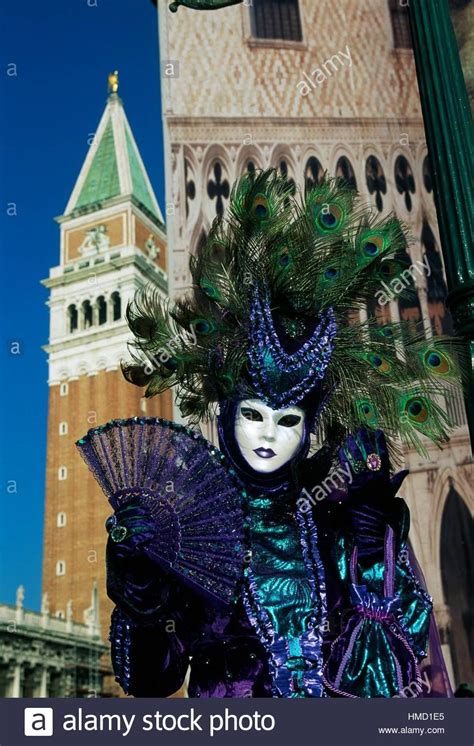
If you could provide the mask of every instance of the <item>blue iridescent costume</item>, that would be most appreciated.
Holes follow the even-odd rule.
[[[350,563],[349,539],[342,527],[347,525],[348,513],[343,500],[328,501],[326,506],[307,512],[298,511],[294,492],[285,484],[278,490],[273,483],[271,491],[248,494],[251,560],[243,575],[239,600],[227,611],[219,610],[194,593],[151,568],[154,578],[146,589],[135,587],[132,581],[123,584],[123,576],[115,563],[109,559],[109,595],[118,604],[113,616],[111,635],[114,666],[118,680],[126,692],[138,696],[168,696],[182,685],[189,663],[191,668],[188,690],[189,697],[259,697],[266,696],[305,697],[338,696],[334,690],[326,686],[322,668],[332,645],[350,621],[353,597],[348,568]],[[400,656],[402,664],[409,668],[412,679],[397,675],[391,643],[369,628],[354,652],[338,684],[341,695],[366,697],[398,695],[400,689],[421,678],[413,659],[420,662],[426,656],[431,608],[431,600],[412,570],[408,560],[405,540],[399,536],[399,560],[396,564],[396,622],[413,655]],[[366,604],[378,603],[383,596],[383,549],[361,572],[358,588]],[[142,614],[139,609],[147,597],[154,612]],[[338,661],[342,660],[348,648],[343,646]],[[423,692],[420,684],[414,691],[421,697]]]
[[[353,310],[368,304],[380,282],[398,276],[406,267],[402,254],[407,239],[395,217],[381,219],[356,207],[354,190],[337,180],[325,179],[298,204],[291,185],[273,171],[245,176],[233,189],[227,220],[217,220],[192,261],[193,292],[169,309],[152,290],[142,291],[126,312],[134,338],[134,362],[124,369],[125,376],[152,396],[174,386],[182,413],[199,423],[218,405],[219,452],[189,429],[149,418],[115,422],[91,432],[77,444],[116,510],[108,525],[108,594],[115,604],[110,635],[115,675],[126,693],[136,696],[168,696],[181,687],[189,670],[189,697],[339,697],[447,696],[449,690],[431,616],[432,606],[408,542],[409,510],[397,493],[407,472],[392,473],[397,437],[423,451],[423,435],[439,443],[446,439],[446,417],[432,396],[457,381],[459,373],[451,339],[421,340],[402,324],[380,323],[380,318],[354,323]],[[290,462],[268,474],[254,472],[240,451],[235,432],[238,403],[254,397],[275,411],[296,405],[305,415],[300,447]],[[317,433],[320,445],[310,458],[311,434]],[[423,666],[430,666],[430,685],[423,685]],[[177,494],[162,491],[168,480]],[[142,471],[148,481],[137,482]]]

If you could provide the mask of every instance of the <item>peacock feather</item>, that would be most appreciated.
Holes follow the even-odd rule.
[[[132,361],[123,367],[127,379],[146,388],[146,396],[152,396],[174,386],[182,412],[196,421],[209,417],[223,398],[265,397],[265,386],[272,386],[282,402],[290,394],[301,399],[317,391],[323,403],[316,424],[323,432],[334,426],[340,432],[351,432],[361,426],[383,429],[393,445],[399,439],[423,452],[426,437],[439,444],[445,442],[450,424],[443,405],[445,393],[460,383],[463,367],[462,342],[445,336],[428,340],[414,331],[407,322],[391,322],[384,311],[359,322],[357,311],[371,303],[394,279],[409,277],[408,232],[394,215],[383,218],[361,204],[354,189],[342,181],[327,176],[302,198],[274,169],[245,175],[233,185],[227,215],[214,221],[207,237],[190,261],[192,288],[171,306],[150,289],[141,290],[127,309],[127,319],[135,340],[131,343]],[[404,292],[410,293],[410,282],[401,283]]]

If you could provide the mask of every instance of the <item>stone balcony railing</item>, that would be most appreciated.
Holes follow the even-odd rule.
[[[48,614],[36,612],[15,607],[10,605],[0,604],[0,626],[7,625],[11,625],[18,631],[23,627],[31,631],[58,633],[83,639],[92,640],[99,642],[100,638],[95,627],[91,625],[82,624],[71,619],[65,619]]]

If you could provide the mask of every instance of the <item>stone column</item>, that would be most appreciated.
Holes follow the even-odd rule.
[[[48,669],[45,665],[41,670],[40,689],[38,696],[44,698],[48,696],[49,673]]]
[[[396,299],[392,299],[389,301],[390,315],[390,316],[392,323],[399,323],[400,321],[400,316],[398,302]]]
[[[20,698],[22,694],[22,666],[20,663],[16,663],[14,666],[10,697],[15,698]]]
[[[106,308],[106,323],[108,323],[111,321],[112,317],[111,305],[111,301],[109,292],[105,291],[103,294],[105,302]]]

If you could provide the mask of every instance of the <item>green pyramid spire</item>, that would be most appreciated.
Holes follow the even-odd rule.
[[[155,209],[153,203],[153,199],[144,176],[143,168],[137,156],[136,146],[132,140],[131,134],[127,129],[126,134],[127,149],[132,180],[132,195],[151,212],[153,213]]]
[[[109,119],[102,137],[74,208],[76,209],[112,198],[120,194],[120,186],[113,132],[112,121]]]
[[[164,221],[123,107],[122,102],[115,89],[112,89],[94,139],[84,163],[64,214],[88,212],[99,204],[103,206],[107,201],[124,197],[130,198],[154,220],[163,225]]]

